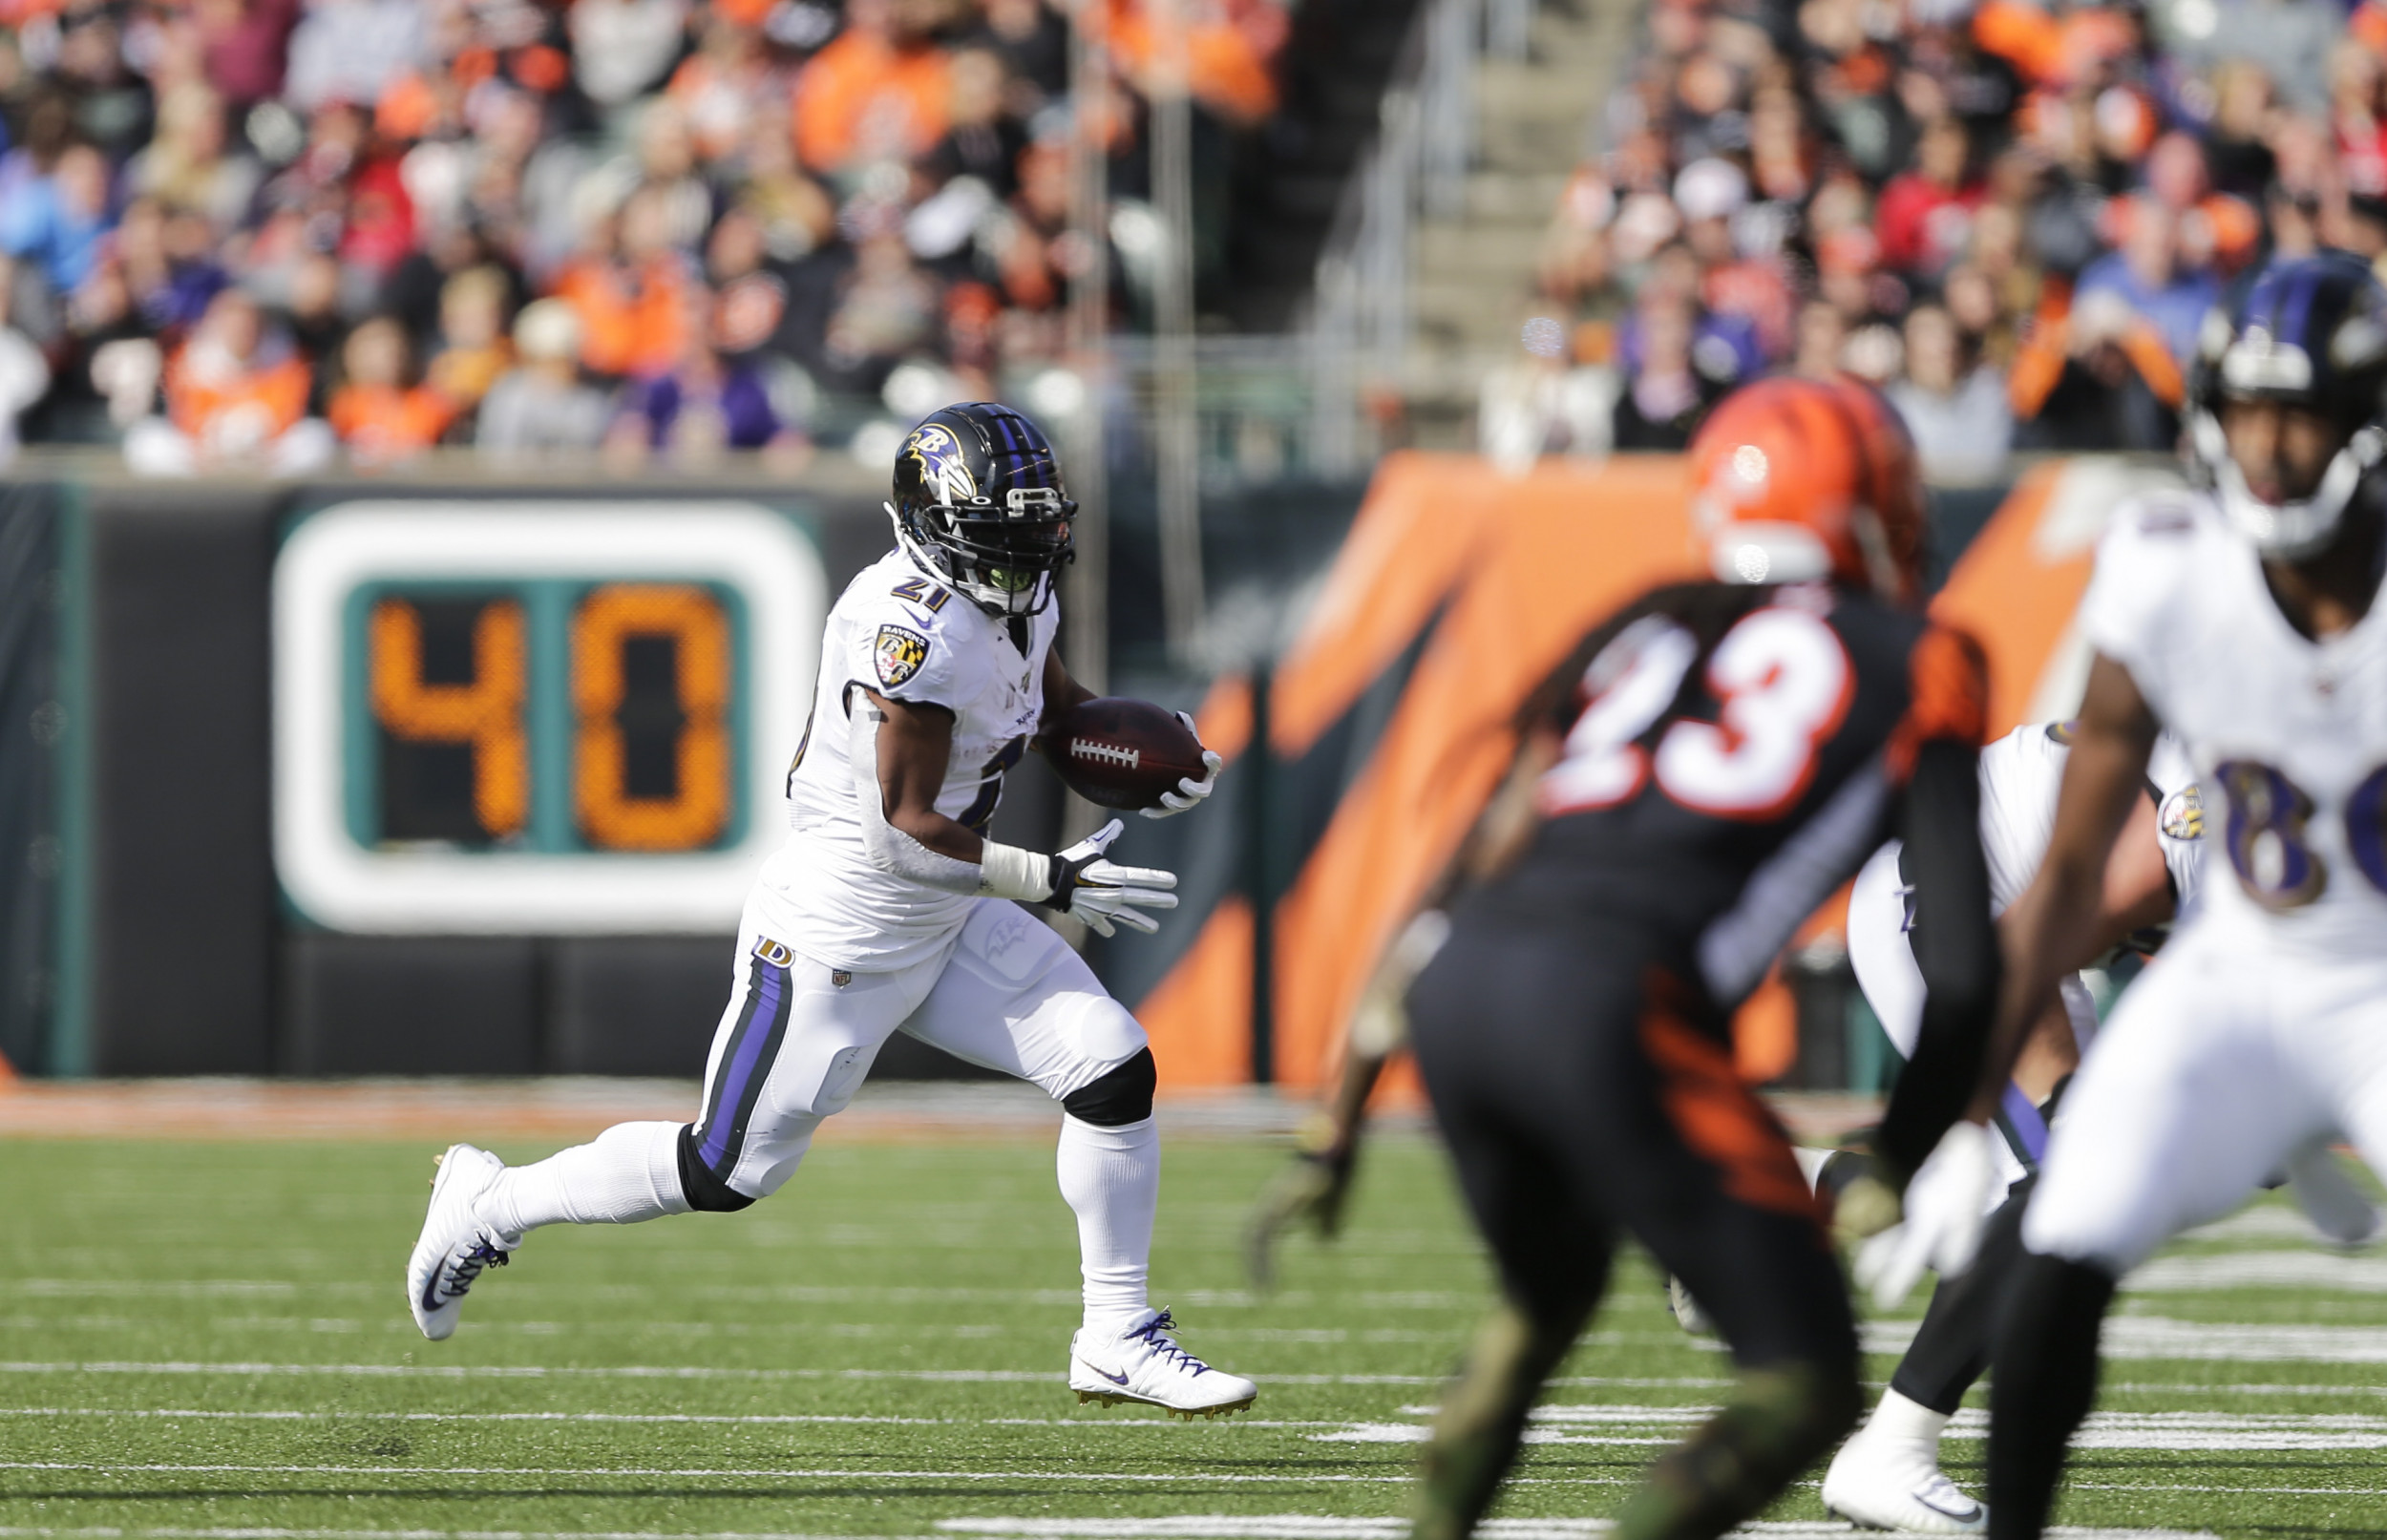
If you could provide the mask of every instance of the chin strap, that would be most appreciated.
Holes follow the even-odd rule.
[[[2355,432],[2330,462],[2318,485],[2309,497],[2277,505],[2267,504],[2252,494],[2228,445],[2226,434],[2212,412],[2199,410],[2191,417],[2190,433],[2196,458],[2207,469],[2226,517],[2266,556],[2293,561],[2325,549],[2364,479],[2387,458],[2387,429],[2374,422]]]

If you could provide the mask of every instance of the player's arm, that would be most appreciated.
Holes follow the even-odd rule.
[[[868,709],[877,713],[875,764],[885,825],[930,853],[965,865],[982,866],[986,842],[976,831],[937,811],[935,804],[949,770],[955,717],[951,709],[939,705],[893,700],[866,687],[861,688]]]
[[[2144,795],[2144,773],[2160,727],[2129,673],[2121,664],[2100,653],[2094,659],[2061,786],[2051,841],[2035,878],[2003,918],[2006,973],[1994,1023],[1989,1060],[1967,1115],[1975,1122],[1987,1122],[2032,1023],[2062,974],[2083,964],[2108,906],[2107,884],[2117,838]]]
[[[2159,833],[2159,808],[2143,785],[2122,826],[2105,867],[2099,919],[2093,931],[2072,954],[2078,959],[2062,971],[2087,966],[2136,932],[2173,919],[2178,900]]]
[[[1046,650],[1043,684],[1044,710],[1032,747],[1039,752],[1045,752],[1045,735],[1067,711],[1086,701],[1096,698],[1093,691],[1075,680],[1067,668],[1056,646]]]
[[[1902,834],[1907,869],[1914,887],[1913,951],[1926,989],[1914,1053],[1902,1072],[1875,1139],[1877,1152],[1899,1182],[1913,1173],[1967,1106],[1987,1049],[1997,993],[2000,950],[1990,912],[1989,877],[1980,839],[1977,753],[1969,744],[1954,738],[1934,738],[1920,744],[1906,793]]]
[[[1049,855],[991,841],[937,810],[935,804],[949,767],[954,725],[953,711],[936,704],[900,701],[859,686],[850,711],[850,759],[855,768],[856,807],[868,856],[882,871],[945,892],[1045,903],[1071,914],[1107,937],[1117,921],[1151,933],[1158,924],[1142,910],[1173,908],[1175,877],[1169,872],[1114,865],[1105,855],[1123,827],[1118,820],[1067,850]]]

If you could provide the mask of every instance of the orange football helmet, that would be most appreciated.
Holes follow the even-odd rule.
[[[1893,408],[1874,390],[1857,381],[1777,377],[1746,386],[1718,404],[1691,444],[1694,521],[1719,580],[1743,583],[1811,581],[1828,577],[1868,587],[1895,602],[1914,602],[1920,596],[1925,501],[1913,442]]]

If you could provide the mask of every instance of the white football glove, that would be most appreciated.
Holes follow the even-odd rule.
[[[1106,938],[1115,935],[1114,922],[1150,934],[1157,930],[1157,921],[1141,911],[1173,909],[1177,904],[1175,874],[1162,870],[1119,866],[1104,858],[1108,848],[1124,831],[1123,821],[1114,818],[1091,836],[1051,856],[1052,894],[1048,901]]]
[[[1943,1277],[1960,1275],[1972,1265],[1979,1246],[1997,1172],[1989,1129],[1961,1119],[1951,1127],[1905,1189],[1902,1221],[1865,1241],[1853,1266],[1858,1283],[1870,1289],[1876,1307],[1887,1310],[1902,1302],[1926,1270],[1936,1270]]]
[[[1201,751],[1206,770],[1199,780],[1190,777],[1182,779],[1175,791],[1162,793],[1159,806],[1141,809],[1142,816],[1152,819],[1166,818],[1190,810],[1211,795],[1218,773],[1223,765],[1223,755],[1206,748]],[[1198,739],[1198,731],[1194,717],[1180,709],[1174,713],[1178,721]]]
[[[2351,1248],[2364,1245],[2379,1234],[2381,1215],[2326,1143],[2313,1146],[2292,1159],[2288,1168],[2288,1179],[2294,1200],[2322,1237],[2334,1244]]]

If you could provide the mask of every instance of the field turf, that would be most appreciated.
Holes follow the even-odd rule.
[[[1075,1312],[1074,1233],[1041,1143],[823,1144],[788,1190],[744,1215],[689,1215],[631,1229],[547,1230],[475,1291],[455,1339],[426,1344],[406,1317],[400,1271],[423,1210],[432,1149],[412,1144],[0,1142],[0,1536],[142,1534],[212,1540],[538,1535],[652,1537],[833,1535],[1166,1537],[1170,1540],[1393,1540],[1422,1422],[1487,1297],[1487,1272],[1432,1144],[1411,1135],[1377,1146],[1341,1243],[1292,1242],[1278,1294],[1245,1293],[1236,1243],[1248,1202],[1281,1156],[1258,1139],[1180,1137],[1169,1145],[1154,1299],[1175,1307],[1188,1347],[1263,1382],[1249,1416],[1190,1426],[1147,1408],[1079,1408],[1062,1379]],[[2124,1298],[2102,1406],[2060,1517],[2069,1526],[2248,1536],[2387,1533],[2387,1257],[2323,1255],[2275,1199],[2174,1246]],[[1638,1468],[1722,1388],[1722,1357],[1675,1329],[1647,1265],[1632,1261],[1564,1374],[1500,1512],[1510,1540],[1582,1535],[1616,1508]],[[1766,1516],[1778,1533],[1824,1529],[1811,1477]],[[1869,1373],[1885,1377],[1912,1314],[1869,1326]],[[1975,1412],[1949,1445],[1953,1474],[1976,1484],[1983,1446]],[[544,1150],[499,1142],[511,1160]]]

